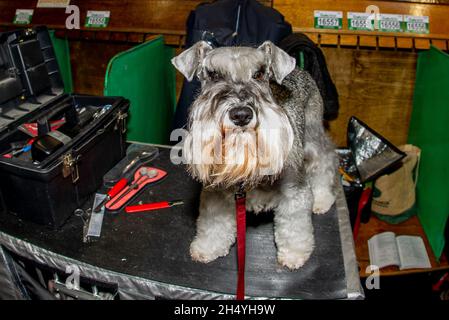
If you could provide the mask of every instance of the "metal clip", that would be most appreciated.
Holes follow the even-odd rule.
[[[79,156],[75,158],[73,157],[72,153],[68,153],[63,156],[63,167],[62,169],[63,177],[66,178],[69,176],[73,177],[72,178],[72,183],[76,183],[79,179],[79,172],[77,163],[80,157],[81,156]]]
[[[243,182],[242,184],[240,184],[238,189],[235,193],[235,200],[238,200],[246,198],[246,193]]]
[[[119,111],[117,115],[117,124],[116,129],[120,129],[120,132],[124,134],[127,130],[127,122],[126,120],[128,116],[128,113],[125,113],[121,111]]]

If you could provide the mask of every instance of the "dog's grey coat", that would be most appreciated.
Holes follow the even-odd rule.
[[[294,132],[294,141],[287,165],[291,166],[297,173],[299,181],[304,181],[305,167],[305,162],[308,161],[304,151],[306,141],[313,146],[322,150],[322,156],[328,155],[333,156],[334,145],[328,137],[322,124],[323,104],[321,96],[317,87],[313,79],[308,72],[295,68],[283,81],[281,86],[272,81],[270,85],[274,97],[277,102],[285,111],[289,119]],[[336,164],[336,158],[332,161]],[[336,167],[331,168],[336,170]]]

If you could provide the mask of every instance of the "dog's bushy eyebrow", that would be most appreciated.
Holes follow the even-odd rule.
[[[224,78],[224,74],[219,70],[216,70],[208,68],[209,69],[206,69],[207,76],[208,76],[210,80],[215,81],[216,81],[220,80]]]

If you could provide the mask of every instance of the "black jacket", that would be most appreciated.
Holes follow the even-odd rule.
[[[279,47],[297,59],[297,65],[301,65],[300,53],[301,51],[304,58],[302,68],[310,73],[317,85],[323,99],[324,107],[324,120],[332,120],[338,117],[339,106],[338,93],[329,73],[327,67],[324,55],[319,47],[315,45],[313,41],[309,39],[306,35],[300,33],[296,33],[288,36],[280,42]]]
[[[205,40],[215,47],[226,46],[257,46],[268,40],[278,45],[282,39],[292,33],[291,25],[285,21],[283,16],[279,12],[272,8],[265,6],[254,0],[218,0],[211,3],[206,3],[198,5],[196,9],[191,12],[187,20],[187,29],[186,48],[190,47],[197,42],[201,40]],[[176,111],[174,122],[174,128],[182,128],[187,122],[188,109],[194,100],[195,96],[200,91],[200,85],[199,80],[195,79],[191,82],[184,81],[183,86]]]

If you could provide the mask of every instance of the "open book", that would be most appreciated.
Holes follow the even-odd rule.
[[[370,264],[378,266],[380,268],[387,266],[397,266],[402,270],[416,268],[431,268],[431,266],[424,242],[420,236],[406,236],[408,235],[397,236],[392,232],[383,232],[372,237],[368,240],[368,244],[370,260]]]

